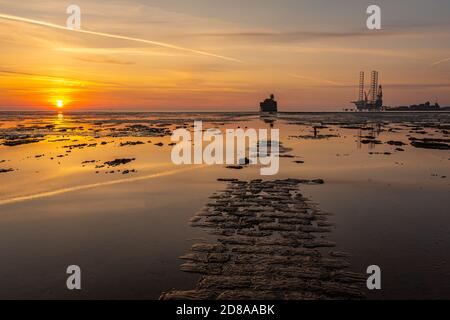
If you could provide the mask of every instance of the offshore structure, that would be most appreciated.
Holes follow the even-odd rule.
[[[273,94],[271,94],[269,99],[265,99],[264,101],[260,103],[260,111],[263,112],[269,112],[273,113],[277,112],[278,108],[278,105]]]
[[[371,83],[369,91],[365,91],[365,77],[364,71],[360,71],[359,93],[358,100],[350,102],[356,105],[358,111],[381,111],[383,108],[383,97],[382,86],[378,82],[378,71],[372,71],[371,76]]]

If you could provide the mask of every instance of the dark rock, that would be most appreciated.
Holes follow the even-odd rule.
[[[132,146],[141,145],[145,143],[141,141],[127,141],[125,142],[121,142],[120,145],[121,147],[126,146]]]
[[[388,141],[385,143],[391,145],[396,146],[403,146],[407,144],[403,143],[405,142],[399,141],[389,140],[391,141]]]
[[[127,159],[128,158],[123,158],[121,159],[117,159],[110,161],[105,162],[104,165],[111,167],[115,167],[117,166],[126,164],[131,162],[135,160],[135,158]]]
[[[449,145],[445,143],[429,141],[420,141],[416,140],[418,141],[413,141],[412,140],[411,145],[417,148],[433,149],[442,150],[448,150],[450,149],[450,145]]]
[[[382,144],[382,142],[378,140],[368,139],[365,139],[361,140],[361,143],[364,144]]]
[[[11,146],[16,146],[26,144],[36,143],[41,141],[44,139],[15,139],[13,140],[8,140],[3,142],[3,145],[13,147]]]
[[[231,166],[226,166],[227,169],[233,169],[240,170],[244,168],[243,166],[237,165],[229,165]]]
[[[198,243],[193,245],[190,252],[180,258],[186,261],[179,269],[186,272],[203,274],[193,291],[174,291],[163,293],[161,299],[305,299],[344,299],[365,297],[362,290],[366,276],[344,271],[350,265],[345,259],[349,255],[336,251],[330,252],[327,258],[321,248],[334,247],[335,243],[326,239],[325,234],[331,231],[332,222],[327,221],[328,213],[320,211],[297,191],[298,184],[324,183],[321,179],[314,180],[292,179],[265,181],[259,179],[248,182],[235,179],[222,179],[228,182],[227,189],[210,197],[210,202],[191,219],[192,226],[205,228],[213,235],[218,235],[218,243]]]
[[[85,164],[94,163],[97,161],[95,160],[85,160],[87,161],[83,161],[82,164]]]

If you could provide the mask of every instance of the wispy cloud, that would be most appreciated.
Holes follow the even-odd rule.
[[[386,84],[385,87],[398,89],[401,90],[414,90],[435,89],[442,89],[449,88],[450,90],[450,83],[409,83],[411,84],[405,83],[406,84],[398,83],[394,83],[390,84]]]
[[[166,43],[138,38],[130,37],[119,35],[107,33],[85,30],[80,30],[67,28],[67,27],[43,21],[31,19],[17,16],[5,14],[0,13],[0,18],[10,20],[38,25],[57,29],[80,33],[93,35],[97,36],[117,39],[131,41],[153,45],[169,49],[178,50],[192,53],[200,55],[212,57],[228,61],[237,62],[242,63],[242,61],[234,58],[203,51],[182,47]]]
[[[346,55],[351,54],[389,57],[399,57],[403,58],[420,57],[420,53],[416,50],[411,52],[403,50],[388,49],[382,48],[366,48],[347,46],[326,46],[320,47],[306,46],[304,47],[291,47],[291,50],[301,53],[311,53],[338,54],[342,54]]]
[[[288,32],[266,31],[248,31],[226,32],[211,32],[190,34],[190,36],[196,37],[201,37],[225,39],[235,41],[269,42],[272,43],[290,43],[307,42],[316,40],[337,39],[348,39],[360,37],[388,35],[393,33],[391,32],[383,31],[377,34],[371,33],[364,30],[363,31],[335,32],[313,31],[292,31]]]
[[[445,62],[450,61],[450,57],[447,58],[443,59],[442,59],[435,62],[431,64],[431,66],[435,66]]]
[[[289,74],[291,77],[304,80],[318,84],[326,84],[336,86],[344,86],[342,85],[344,84],[333,81],[325,79],[321,79],[321,78],[307,76],[295,74]]]
[[[57,47],[53,50],[57,51],[70,53],[81,54],[106,55],[116,54],[125,55],[139,55],[146,56],[144,55],[154,56],[177,57],[184,55],[178,52],[176,53],[171,53],[154,50],[144,48],[110,47],[106,48],[84,47]]]
[[[61,85],[75,86],[96,85],[109,85],[107,86],[116,85],[121,85],[113,82],[105,82],[85,80],[76,79],[45,74],[35,73],[26,72],[8,69],[0,69],[0,74],[9,75],[21,76],[33,79],[39,81],[46,81],[55,82]]]
[[[416,28],[406,27],[399,27],[385,28],[376,32],[365,29],[342,31],[332,31],[298,30],[281,32],[277,31],[250,31],[222,32],[209,32],[192,34],[192,36],[198,36],[218,38],[241,39],[247,40],[251,39],[253,40],[277,42],[304,42],[314,40],[339,39],[351,39],[369,37],[399,36],[411,34],[417,35],[423,32],[430,33],[431,29],[440,32],[441,30],[434,27],[425,26]]]
[[[107,64],[126,65],[132,65],[136,63],[129,61],[123,61],[115,59],[107,58],[103,58],[99,59],[89,58],[75,57],[77,60],[90,63],[103,63]]]
[[[412,90],[417,91],[417,90],[440,89],[444,89],[449,88],[450,90],[450,83],[384,83],[382,84],[385,89],[408,90]],[[341,84],[343,85],[339,85],[339,87],[344,88],[357,88],[359,84]],[[334,85],[332,86],[326,86],[326,85],[322,87],[326,88],[335,87]]]

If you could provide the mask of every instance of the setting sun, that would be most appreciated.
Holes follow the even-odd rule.
[[[56,105],[58,108],[62,108],[64,105],[64,101],[62,100],[58,100],[56,101]]]

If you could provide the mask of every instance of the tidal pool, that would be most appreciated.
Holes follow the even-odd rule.
[[[301,193],[316,203],[319,208],[334,214],[330,219],[336,224],[329,237],[337,244],[336,250],[350,252],[350,271],[364,273],[369,265],[380,265],[382,272],[382,291],[365,292],[369,298],[394,299],[419,298],[436,299],[450,297],[450,253],[449,151],[444,149],[420,148],[411,144],[415,141],[438,140],[444,144],[449,142],[450,115],[446,113],[423,114],[419,113],[360,114],[346,113],[281,113],[276,117],[264,117],[251,113],[77,113],[1,112],[0,117],[0,169],[5,169],[0,175],[0,299],[26,298],[157,299],[161,293],[175,289],[188,290],[194,286],[200,276],[180,271],[180,257],[188,252],[192,244],[199,241],[214,241],[214,237],[203,230],[189,226],[189,220],[209,201],[208,197],[225,186],[218,178],[257,179],[324,179],[324,184],[299,186]],[[291,157],[281,156],[279,174],[262,178],[259,166],[249,165],[240,170],[230,169],[223,165],[195,165],[175,166],[171,160],[170,132],[179,127],[191,128],[195,120],[202,120],[206,128],[230,129],[241,128],[279,128],[281,142]],[[73,264],[80,265],[82,272],[82,291],[66,290],[66,267]],[[134,159],[116,166],[107,165],[115,159]]]

